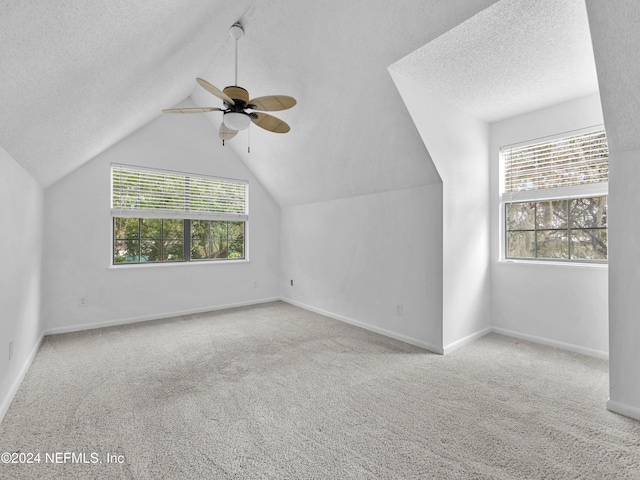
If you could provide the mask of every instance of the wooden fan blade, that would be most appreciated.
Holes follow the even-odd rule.
[[[193,108],[179,108],[165,109],[161,111],[164,113],[197,113],[215,111],[224,111],[223,109],[212,107],[197,107]]]
[[[277,111],[291,108],[296,105],[296,101],[293,97],[281,95],[273,95],[271,96],[264,96],[249,100],[248,104],[256,106],[252,109],[262,111]]]
[[[196,78],[196,80],[204,89],[231,105],[235,105],[234,100],[222,91],[205,80],[201,78]]]
[[[239,131],[228,128],[224,122],[221,122],[220,128],[219,131],[219,137],[223,140],[228,140],[234,138],[238,132]]]
[[[266,130],[276,133],[286,133],[290,131],[290,128],[288,124],[278,118],[268,114],[262,113],[251,113],[257,115],[257,119],[252,117],[252,122],[258,126]]]

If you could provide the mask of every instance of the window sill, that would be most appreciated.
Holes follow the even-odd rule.
[[[143,268],[163,268],[188,267],[204,265],[216,265],[223,264],[227,265],[232,264],[246,264],[250,263],[250,259],[243,259],[241,260],[227,260],[201,261],[179,262],[157,262],[159,263],[151,262],[137,263],[121,264],[117,265],[109,264],[108,269],[113,270],[123,270]]]
[[[497,262],[500,265],[515,265],[559,267],[582,268],[587,268],[604,269],[608,268],[608,263],[604,262],[572,262],[548,260],[549,261],[541,260],[528,260],[504,259]]]

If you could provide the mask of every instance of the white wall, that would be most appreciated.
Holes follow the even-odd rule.
[[[608,350],[608,270],[606,265],[583,266],[542,263],[518,262],[501,262],[499,252],[500,239],[499,148],[503,146],[591,126],[602,124],[603,120],[599,94],[590,96],[535,111],[491,124],[491,296],[492,328],[497,331],[600,357],[606,357]]]
[[[442,187],[440,183],[418,187],[283,208],[282,213],[282,276],[281,287],[284,299],[292,303],[437,352],[441,352],[442,324]],[[403,316],[397,315],[396,307],[400,303],[403,307]]]
[[[41,269],[43,206],[43,196],[42,189],[32,177],[16,163],[4,149],[0,146],[0,224],[3,229],[0,235],[0,251],[3,255],[0,271],[0,422],[4,415],[15,392],[35,353],[41,337],[41,328],[39,315],[41,295]],[[13,340],[13,355],[9,361],[9,340]]]
[[[206,310],[277,298],[280,261],[280,209],[228,146],[223,147],[215,129],[201,114],[187,115],[162,115],[80,168],[45,190],[45,232],[43,279],[43,320],[48,331],[58,332]],[[249,180],[250,214],[248,237],[249,262],[241,262],[130,266],[111,267],[110,166],[111,162]],[[79,296],[88,298],[88,307],[79,307]]]
[[[587,9],[609,142],[610,151],[609,174],[609,273],[610,399],[607,405],[608,409],[640,420],[640,378],[638,367],[640,363],[640,328],[638,318],[640,307],[640,257],[638,253],[638,240],[640,232],[640,214],[638,207],[640,200],[638,181],[640,173],[640,90],[637,85],[640,74],[640,28],[640,3],[632,0],[586,0]]]
[[[443,348],[446,353],[487,332],[490,326],[489,253],[489,161],[488,157],[489,137],[488,125],[433,94],[412,80],[391,71],[392,77],[442,179],[443,187]]]
[[[640,357],[640,321],[638,320],[640,307],[640,251],[639,244],[640,234],[638,180],[640,176],[640,150],[622,152],[613,152],[610,157],[609,234],[610,255],[609,260],[611,271],[609,290],[610,312],[610,399],[608,403],[608,409],[640,420],[640,377],[639,373]]]

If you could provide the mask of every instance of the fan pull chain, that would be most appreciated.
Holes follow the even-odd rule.
[[[251,129],[250,126],[247,130],[248,146],[248,153],[252,153],[250,151],[250,133]]]

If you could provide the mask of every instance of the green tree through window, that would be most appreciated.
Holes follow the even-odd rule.
[[[506,222],[507,258],[534,259],[595,260],[602,261],[607,259],[607,204],[605,196],[568,199],[512,203],[506,204]]]
[[[149,263],[231,259],[245,259],[245,246],[244,237],[245,223],[220,221],[135,218],[114,217],[114,264]],[[191,240],[185,243],[185,229],[191,229]]]

